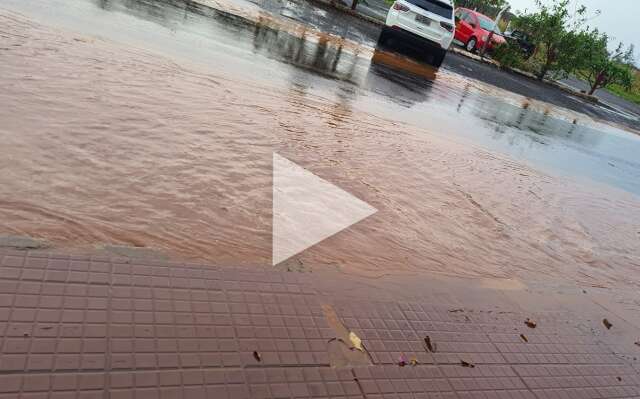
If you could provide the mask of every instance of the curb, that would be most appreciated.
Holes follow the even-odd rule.
[[[500,68],[500,64],[493,60],[486,58],[482,58],[479,56],[457,47],[453,42],[449,49],[449,51],[473,60]]]
[[[564,84],[554,81],[549,81],[545,80],[545,82],[561,90],[590,102],[595,104],[599,104],[601,100],[595,96],[576,90]]]

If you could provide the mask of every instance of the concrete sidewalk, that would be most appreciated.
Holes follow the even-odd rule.
[[[413,276],[376,280],[334,274],[298,273],[259,268],[245,269],[136,260],[63,256],[5,250],[0,253],[0,398],[116,398],[419,398],[640,398],[639,368],[632,344],[624,356],[614,347],[623,340],[615,336],[608,342],[606,328],[589,322],[591,306],[571,298],[585,312],[578,314],[551,303],[550,310],[524,311],[525,294],[481,287],[483,283],[456,282]],[[367,351],[366,361],[353,362],[349,357],[351,344],[333,338],[340,337],[340,325],[360,336]],[[624,322],[612,317],[612,331],[625,328]],[[524,325],[527,317],[537,323],[536,329]]]

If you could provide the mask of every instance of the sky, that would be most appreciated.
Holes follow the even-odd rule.
[[[635,57],[636,65],[640,65],[640,25],[638,22],[640,19],[640,0],[573,0],[573,6],[582,4],[586,6],[589,17],[593,17],[596,10],[601,10],[601,14],[588,22],[589,26],[596,27],[600,30],[606,32],[612,39],[615,43],[613,47],[617,46],[619,41],[623,41],[627,45],[632,42],[635,46]],[[535,10],[535,0],[508,0],[512,7],[512,11],[528,9]],[[542,0],[550,4],[551,0]]]

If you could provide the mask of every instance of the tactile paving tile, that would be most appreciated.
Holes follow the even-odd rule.
[[[435,366],[400,367],[392,365],[383,365],[381,366],[357,367],[354,372],[367,398],[396,397],[393,395],[403,395],[407,397],[434,397],[438,396],[444,398],[455,397],[452,387],[441,370]]]
[[[525,315],[516,312],[466,311],[441,304],[372,301],[337,295],[329,298],[318,296],[315,287],[316,276],[270,270],[113,259],[31,254],[0,250],[0,399],[26,399],[255,398],[622,398],[640,397],[638,371],[593,337],[567,323],[567,316],[553,313],[534,315],[540,327],[529,330],[523,323]],[[322,304],[331,304],[344,324],[362,338],[375,364],[353,368],[330,368],[326,343],[335,334],[323,315]],[[434,354],[425,349],[424,337],[428,335],[434,345]],[[397,361],[415,359],[419,365],[401,367]],[[476,367],[462,367],[461,359]],[[527,343],[519,336],[526,333]]]
[[[608,398],[627,398],[640,396],[640,376],[630,367],[623,365],[533,365],[528,364],[524,365],[515,365],[514,369],[532,391],[539,397],[556,397],[559,391],[565,392],[570,398],[579,397]]]

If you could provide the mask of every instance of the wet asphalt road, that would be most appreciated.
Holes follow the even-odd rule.
[[[476,144],[547,171],[595,181],[640,195],[640,163],[636,160],[640,149],[640,137],[617,129],[603,126],[597,129],[558,118],[473,89],[476,80],[599,118],[632,126],[639,123],[615,112],[585,103],[555,89],[542,86],[534,81],[498,71],[494,68],[454,54],[449,54],[441,71],[430,76],[376,61],[366,50],[376,46],[379,29],[371,24],[307,4],[269,0],[258,4],[235,0],[231,5],[258,15],[265,10],[291,21],[306,21],[306,25],[362,45],[363,49],[329,45],[311,32],[292,33],[259,23],[247,15],[238,16],[193,3],[175,0],[80,0],[75,2],[34,0],[29,2],[7,0],[1,6],[58,28],[116,41],[205,67],[212,72],[228,75],[243,81],[250,81],[281,88],[293,88],[336,101],[342,107],[369,112],[393,120],[426,128],[434,133]]]
[[[594,94],[598,99],[606,105],[612,106],[631,115],[640,115],[640,105],[628,101],[612,93],[605,89],[599,89]],[[560,82],[577,90],[588,92],[590,88],[586,82],[574,77],[568,77]]]

